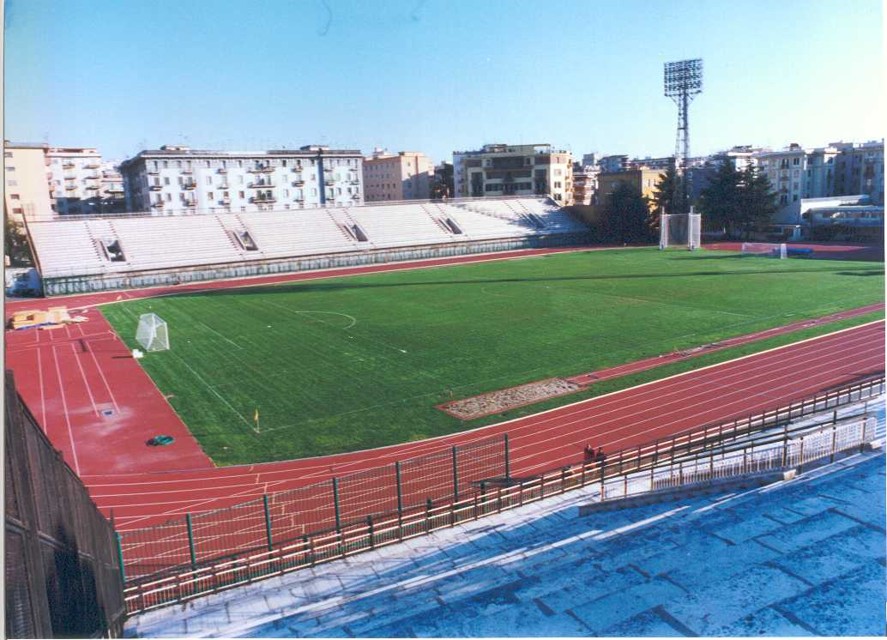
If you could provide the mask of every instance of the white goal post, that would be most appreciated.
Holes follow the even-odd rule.
[[[741,255],[752,255],[775,258],[783,259],[787,258],[787,247],[785,243],[766,243],[744,242],[741,247]]]
[[[692,251],[701,246],[701,214],[691,213],[685,214],[661,214],[660,219],[660,249],[665,249],[671,247],[685,247]]]
[[[162,351],[169,350],[169,339],[167,323],[154,313],[147,313],[140,316],[136,334],[136,340],[147,352]]]

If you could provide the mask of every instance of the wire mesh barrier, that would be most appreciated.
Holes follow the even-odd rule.
[[[601,500],[623,498],[638,492],[663,489],[802,464],[857,447],[872,437],[871,421],[838,419],[837,408],[885,394],[883,375],[740,420],[703,427],[581,464],[516,482],[510,479],[507,435],[413,459],[317,485],[271,495],[237,507],[192,517],[160,527],[124,533],[121,538],[130,580],[126,590],[127,610],[137,612],[401,541],[590,484],[601,485]],[[831,410],[835,412],[826,423],[811,426],[792,427],[791,421]],[[159,571],[160,566],[177,568]]]
[[[121,635],[125,612],[121,569],[113,527],[95,506],[84,486],[47,439],[16,393],[12,372],[7,371],[5,394],[5,545],[6,637],[91,637]]]

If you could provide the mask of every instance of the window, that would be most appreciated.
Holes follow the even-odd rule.
[[[245,193],[244,191],[240,191],[238,192],[239,196],[238,197],[242,199],[245,198]]]
[[[164,185],[168,185],[167,186],[170,184],[170,180],[169,177],[164,177]]]
[[[19,194],[11,194],[11,196],[10,196],[12,200],[20,200],[20,198]]]
[[[169,202],[172,200],[172,197],[170,193],[166,193],[165,195],[166,197],[166,201]]]
[[[212,192],[208,192],[208,198],[209,200],[213,200],[214,198],[214,193]]]
[[[163,161],[163,167],[164,169],[168,168],[168,161]]]
[[[212,167],[211,166],[211,161],[207,160],[205,163],[205,166],[208,168]]]
[[[206,181],[206,184],[211,186],[213,181],[212,176],[206,176],[205,183]]]
[[[799,165],[799,158],[794,158],[793,161],[793,165]]]
[[[19,214],[19,215],[23,214],[23,208],[19,207],[15,208],[13,208],[13,213],[15,214]]]
[[[17,186],[17,181],[15,180],[7,180],[7,185],[10,186]]]
[[[8,151],[4,153],[5,158],[11,158],[13,157],[13,153]]]
[[[288,189],[285,189],[284,192],[284,197],[289,199],[290,193]]]
[[[182,162],[183,161],[179,160],[177,161],[176,162],[176,167],[178,168],[182,168]]]

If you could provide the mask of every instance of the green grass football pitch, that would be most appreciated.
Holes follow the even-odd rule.
[[[637,249],[567,253],[513,260],[205,292],[106,305],[102,310],[130,347],[137,347],[134,337],[139,313],[154,312],[168,323],[172,350],[148,354],[141,362],[207,452],[219,464],[247,463],[344,452],[447,434],[582,398],[574,394],[530,408],[463,423],[435,408],[440,403],[550,377],[574,375],[884,300],[884,269],[881,263],[755,258],[720,252],[686,252]],[[613,383],[592,388],[585,396],[613,389]],[[672,366],[647,376],[660,376],[681,369]],[[681,368],[711,364],[711,357]],[[719,360],[736,356],[725,350]],[[774,346],[771,340],[753,349]],[[253,420],[259,411],[259,433]]]

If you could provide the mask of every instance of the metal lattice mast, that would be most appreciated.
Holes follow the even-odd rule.
[[[682,177],[681,181],[681,202],[686,202],[689,194],[688,177],[685,173],[689,160],[689,125],[688,110],[690,101],[697,95],[702,92],[702,59],[693,59],[667,63],[664,66],[664,96],[672,98],[678,107],[678,122],[675,151],[675,168],[677,175]]]

